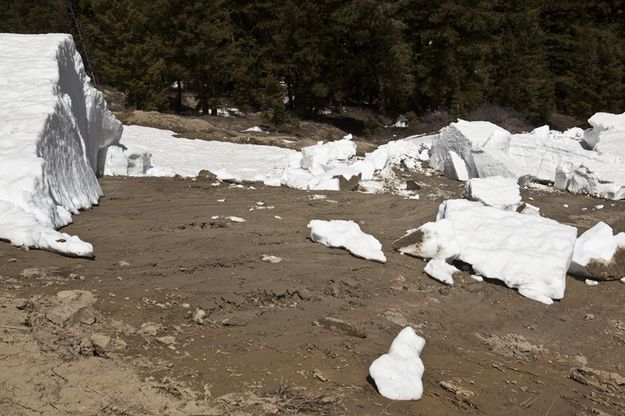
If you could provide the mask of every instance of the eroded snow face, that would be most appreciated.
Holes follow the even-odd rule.
[[[369,373],[375,382],[381,395],[392,400],[419,400],[423,393],[422,376],[424,372],[424,366],[420,356],[426,342],[422,337],[418,336],[411,327],[405,327],[393,341],[388,352],[375,360],[369,368]]]
[[[311,220],[308,225],[311,240],[322,244],[328,247],[339,248],[344,248],[355,256],[384,263],[386,262],[386,258],[383,252],[381,243],[373,236],[365,233],[361,230],[358,224],[352,221],[340,220],[332,220],[328,221],[320,220]]]
[[[435,258],[443,260],[460,260],[471,265],[476,273],[485,277],[501,280],[509,287],[518,289],[521,295],[550,305],[553,299],[560,299],[564,296],[566,274],[569,267],[576,239],[576,229],[539,216],[516,213],[485,206],[481,203],[463,200],[447,200],[440,205],[437,221],[424,224],[415,231],[396,242],[399,252],[423,258]]]
[[[120,139],[122,124],[108,111],[102,94],[92,87],[83,67],[82,60],[70,35],[55,34],[45,35],[26,35],[0,34],[0,72],[2,76],[3,92],[0,97],[0,201],[3,206],[0,222],[0,238],[7,239],[13,244],[45,249],[70,255],[92,256],[92,245],[54,230],[71,222],[71,214],[96,204],[102,192],[95,175],[104,169],[106,147]]]

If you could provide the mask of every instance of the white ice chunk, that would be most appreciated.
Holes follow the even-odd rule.
[[[449,264],[442,260],[434,258],[429,261],[426,265],[423,271],[436,280],[448,285],[453,285],[454,281],[453,278],[453,274],[460,271],[457,268],[450,264]]]
[[[485,178],[473,178],[466,182],[465,189],[465,197],[470,200],[481,202],[485,205],[506,210],[515,210],[521,202],[521,197],[518,184],[516,180],[499,176],[492,176]]]
[[[312,241],[320,243],[328,247],[341,247],[346,249],[355,256],[384,263],[386,262],[386,258],[382,250],[382,246],[378,240],[371,235],[362,232],[358,224],[352,221],[340,220],[332,220],[328,221],[320,220],[311,220],[308,225],[310,229],[310,237]]]
[[[375,360],[369,368],[369,373],[375,382],[381,395],[392,400],[419,400],[423,393],[422,376],[425,369],[420,355],[425,345],[425,339],[417,335],[411,327],[404,327],[392,342],[388,352]]]
[[[281,262],[282,260],[282,258],[277,256],[272,255],[268,255],[264,254],[262,257],[262,261],[268,262],[273,264],[277,264]]]
[[[595,280],[587,279],[586,278],[585,283],[586,285],[591,286],[595,286],[599,284],[599,282]]]

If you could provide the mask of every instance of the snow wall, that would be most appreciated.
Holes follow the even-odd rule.
[[[0,170],[0,239],[7,240],[15,245],[40,248],[76,256],[93,256],[92,244],[83,242],[77,237],[54,231],[71,222],[71,215],[95,205],[102,193],[95,174],[103,173],[107,147],[120,139],[123,125],[108,111],[103,95],[92,86],[71,36],[66,34],[24,35],[0,34]]]

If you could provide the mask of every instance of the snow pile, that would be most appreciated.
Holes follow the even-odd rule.
[[[419,400],[423,393],[422,377],[424,370],[424,366],[420,356],[426,342],[422,337],[418,336],[411,327],[405,327],[392,342],[388,352],[374,360],[369,369],[369,374],[373,379],[381,395],[392,400]]]
[[[384,263],[386,262],[386,258],[382,250],[382,246],[378,240],[374,237],[361,231],[359,225],[353,221],[339,220],[332,220],[328,221],[320,220],[311,220],[308,225],[310,229],[310,237],[312,241],[320,243],[328,247],[341,247],[346,249],[355,256]]]
[[[75,256],[92,256],[93,246],[75,237],[54,230],[71,222],[71,215],[97,204],[102,192],[95,176],[103,171],[107,147],[118,140],[122,131],[121,123],[108,111],[102,94],[91,86],[71,36],[62,34],[34,35],[0,34],[0,67],[2,91],[0,98],[0,210],[0,237],[16,245],[40,248]]]
[[[521,202],[521,197],[518,184],[514,179],[497,176],[482,178],[474,178],[467,181],[465,185],[465,198],[473,201],[477,201],[489,206],[506,210],[515,211]]]
[[[277,147],[247,144],[240,144],[214,141],[192,140],[176,137],[174,132],[152,128],[136,126],[126,126],[118,147],[111,147],[106,162],[105,175],[149,176],[173,176],[177,174],[189,177],[195,177],[201,169],[206,169],[217,175],[220,179],[237,182],[246,181],[258,181],[274,186],[278,186],[282,172],[288,165],[291,158],[298,155],[296,151]]]
[[[621,278],[625,275],[625,233],[623,232],[614,235],[611,227],[603,222],[600,222],[582,234],[576,241],[569,272],[584,277],[590,277],[600,280],[617,280]]]
[[[460,260],[471,265],[476,273],[485,277],[501,280],[509,287],[518,289],[521,295],[550,305],[553,299],[560,299],[564,296],[566,274],[569,267],[576,239],[576,229],[539,216],[521,214],[485,206],[481,203],[464,200],[447,200],[440,205],[436,222],[427,223],[397,241],[394,246],[402,253],[424,258],[434,258],[447,261]]]
[[[603,155],[596,151],[584,149],[579,141],[579,129],[572,129],[564,133],[552,131],[546,126],[538,128],[529,133],[513,134],[489,122],[471,122],[460,120],[443,129],[433,142],[430,162],[431,166],[451,178],[463,180],[479,177],[502,176],[516,179],[528,175],[540,180],[554,182],[558,188],[577,193],[585,193],[611,199],[625,199],[625,166],[621,160],[612,155]]]
[[[282,184],[289,187],[307,190],[340,190],[339,176],[347,180],[357,176],[364,188],[374,191],[381,191],[389,181],[393,180],[392,168],[403,163],[409,170],[421,170],[420,162],[430,159],[428,153],[431,142],[432,136],[415,136],[390,142],[379,147],[374,151],[366,154],[364,158],[355,157],[356,153],[356,146],[349,135],[341,140],[333,142],[321,143],[303,149],[299,158],[294,158],[289,168],[285,170],[282,179]]]
[[[583,134],[583,141],[588,148],[596,150],[600,153],[608,153],[615,149],[620,156],[625,155],[625,150],[621,148],[625,137],[625,113],[619,115],[599,112],[592,116],[588,121],[592,128]]]

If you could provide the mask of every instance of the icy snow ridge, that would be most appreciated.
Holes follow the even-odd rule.
[[[539,216],[516,213],[485,206],[481,203],[464,200],[447,200],[439,206],[437,221],[425,224],[396,242],[395,246],[403,253],[423,258],[433,258],[450,261],[458,259],[471,265],[476,273],[482,276],[501,280],[509,287],[518,289],[521,295],[550,305],[553,299],[561,299],[564,295],[566,274],[569,267],[576,239],[576,229]]]
[[[102,94],[91,86],[71,36],[62,34],[28,35],[0,34],[0,84],[3,92],[0,96],[0,176],[0,239],[6,239],[13,244],[51,250],[69,255],[90,256],[94,253],[91,244],[54,230],[71,222],[71,215],[95,205],[102,193],[95,174],[103,172],[107,146],[119,140],[123,125],[108,111]]]
[[[310,237],[312,241],[320,243],[328,247],[339,247],[344,248],[354,255],[366,259],[386,263],[386,258],[382,250],[382,246],[378,240],[374,237],[361,231],[359,225],[353,221],[339,220],[332,220],[328,221],[320,220],[311,220],[308,225],[310,229]]]
[[[426,342],[422,337],[418,336],[411,327],[404,327],[392,342],[388,352],[375,360],[369,368],[369,373],[375,382],[381,395],[392,400],[419,400],[423,393],[422,377],[424,370],[424,366],[420,356]]]

